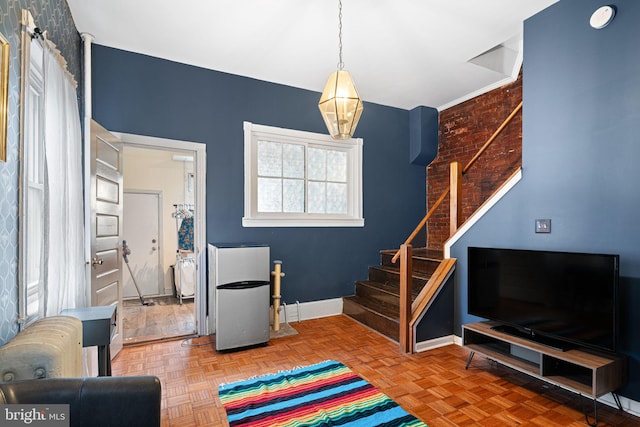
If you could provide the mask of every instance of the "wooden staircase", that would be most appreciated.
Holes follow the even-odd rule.
[[[513,118],[521,111],[523,103],[521,101],[517,106],[468,163],[463,168],[460,162],[450,162],[450,183],[398,250],[381,251],[381,266],[370,267],[368,280],[356,282],[355,296],[343,297],[343,313],[398,342],[401,350],[407,353],[413,352],[415,343],[414,328],[455,268],[456,258],[443,259],[443,254],[439,251],[424,249],[413,249],[411,244],[425,226],[434,213],[448,196],[450,235],[453,236],[461,225],[462,209],[462,178]]]
[[[368,280],[358,281],[355,285],[355,296],[343,297],[343,313],[363,324],[394,340],[399,342],[400,320],[400,262],[393,263],[392,259],[398,250],[382,250],[381,255],[381,265],[369,267]],[[429,279],[441,262],[443,258],[441,251],[431,250],[423,248],[417,248],[413,250],[412,291],[412,300],[413,302],[425,286]]]

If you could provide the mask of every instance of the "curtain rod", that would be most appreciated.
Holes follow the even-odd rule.
[[[46,31],[42,31],[39,27],[36,27],[32,29],[28,26],[26,28],[27,33],[31,36],[32,39],[38,39],[45,40],[46,36]]]

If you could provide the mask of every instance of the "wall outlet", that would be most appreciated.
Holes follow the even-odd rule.
[[[551,231],[551,219],[536,219],[535,222],[535,232],[538,233],[550,233]]]

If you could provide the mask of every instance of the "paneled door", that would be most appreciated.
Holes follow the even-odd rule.
[[[114,357],[121,349],[123,344],[122,311],[122,256],[121,252],[123,201],[123,143],[92,119],[90,135],[91,141],[90,153],[91,157],[91,225],[91,306],[116,305],[116,330],[111,342],[111,356]]]

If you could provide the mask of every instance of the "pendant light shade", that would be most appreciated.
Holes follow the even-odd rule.
[[[351,138],[354,133],[363,110],[363,104],[357,93],[355,86],[348,71],[339,70],[332,73],[329,77],[319,102],[319,108],[330,135],[333,139],[342,140]]]
[[[318,105],[321,113],[331,137],[336,140],[343,140],[351,138],[353,135],[363,110],[363,104],[358,94],[350,74],[348,71],[343,70],[342,51],[342,2],[339,0],[339,55],[338,70],[332,73],[329,77],[323,91]]]

